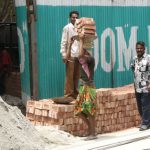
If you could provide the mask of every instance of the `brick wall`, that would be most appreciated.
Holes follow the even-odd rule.
[[[100,134],[101,133],[111,132],[121,130],[139,125],[140,119],[137,109],[136,103],[133,86],[131,85],[130,85],[128,86],[112,89],[97,89],[97,103],[96,124],[96,132]],[[26,117],[35,125],[40,125],[47,126],[52,125],[58,128],[58,129],[66,131],[75,135],[79,135],[79,136],[85,133],[87,128],[86,124],[79,118],[75,116],[74,115],[74,103],[68,104],[70,105],[56,104],[50,99],[44,99],[46,100],[36,101],[31,101],[31,100],[27,102],[27,108]]]
[[[5,89],[5,94],[7,94],[18,97],[21,97],[21,85],[20,81],[21,83],[20,78],[20,73],[18,72],[11,72],[11,74],[5,78],[5,85],[6,91]]]

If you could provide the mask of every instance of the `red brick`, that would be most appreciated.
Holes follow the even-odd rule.
[[[35,115],[31,113],[26,113],[26,118],[31,121],[33,121],[35,119]]]
[[[42,110],[35,108],[35,115],[41,116],[42,114]]]
[[[27,107],[26,110],[27,113],[31,113],[34,114],[35,108],[33,107]]]
[[[50,110],[50,104],[48,103],[43,103],[43,109],[48,110]]]
[[[35,121],[35,125],[40,126],[41,126],[45,123],[39,121]]]
[[[35,121],[42,122],[43,120],[42,116],[35,115]]]
[[[35,108],[42,109],[43,109],[43,102],[39,101],[36,101],[35,104]]]
[[[42,110],[42,116],[46,116],[44,117],[48,116],[49,111],[47,110]]]

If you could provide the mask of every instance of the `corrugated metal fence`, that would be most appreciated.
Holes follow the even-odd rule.
[[[31,99],[30,81],[30,77],[29,64],[29,43],[28,36],[27,19],[27,10],[24,3],[23,7],[21,2],[21,5],[16,9],[17,25],[18,38],[19,52],[20,64],[21,82],[21,89],[22,99],[25,104],[27,100]],[[15,82],[14,84],[14,89],[15,87]]]
[[[143,40],[146,44],[148,50],[150,46],[150,21],[149,16],[150,12],[150,8],[149,4],[147,0],[125,0],[95,0],[91,1],[87,0],[79,0],[75,1],[63,0],[37,0],[37,20],[36,24],[37,32],[38,63],[39,98],[43,98],[54,97],[63,95],[65,72],[65,67],[62,61],[60,53],[60,45],[62,30],[64,26],[68,23],[69,12],[73,10],[78,10],[80,14],[80,17],[91,17],[95,19],[96,23],[98,38],[94,44],[94,53],[96,61],[95,74],[95,82],[97,88],[106,87],[116,87],[128,84],[133,81],[131,70],[129,68],[130,61],[132,56],[135,55],[135,44],[137,40]]]

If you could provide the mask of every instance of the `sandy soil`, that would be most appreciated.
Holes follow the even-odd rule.
[[[81,142],[84,140],[81,138],[72,136],[72,135],[63,131],[61,131],[55,128],[50,126],[46,127],[42,126],[34,126],[30,123],[16,106],[10,106],[12,105],[16,105],[20,104],[20,100],[17,98],[9,96],[3,96],[5,97],[0,97],[0,150],[50,150],[69,145],[79,142]]]

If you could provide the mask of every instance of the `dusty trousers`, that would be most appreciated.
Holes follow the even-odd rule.
[[[66,66],[66,77],[65,81],[64,94],[65,97],[72,97],[76,99],[76,98],[78,94],[78,89],[79,75],[80,77],[79,70],[79,63],[78,58],[71,58],[67,61]]]

